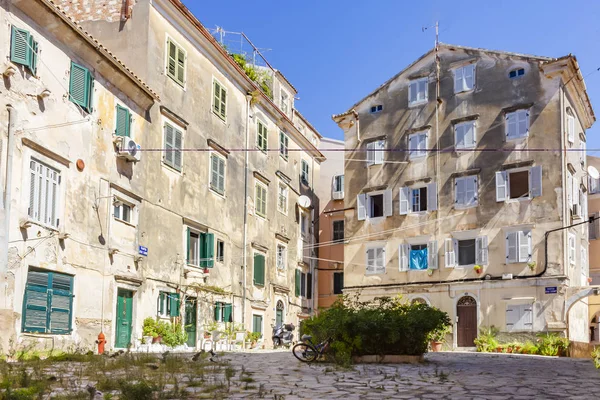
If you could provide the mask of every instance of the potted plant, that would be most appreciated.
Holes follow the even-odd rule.
[[[480,265],[475,265],[474,267],[474,271],[478,274],[480,274],[482,271],[482,266]]]
[[[254,348],[258,340],[261,336],[262,335],[258,332],[247,332],[246,335],[246,340],[251,343],[251,347]]]
[[[529,261],[527,264],[527,265],[531,271],[534,271],[536,267],[536,262],[534,261]]]
[[[204,325],[205,330],[204,331],[204,338],[207,339],[211,338],[212,332],[217,331],[218,329],[218,323],[215,321],[211,321],[211,322]]]
[[[451,332],[451,325],[445,325],[441,328],[437,329],[430,334],[430,338],[431,347],[433,352],[437,352],[441,351],[443,343],[445,342],[446,336],[448,334]]]
[[[155,319],[151,317],[149,317],[143,320],[143,332],[142,334],[144,338],[151,338],[150,340],[146,339],[144,341],[149,343],[150,342],[155,343],[161,340],[158,329],[158,325]]]

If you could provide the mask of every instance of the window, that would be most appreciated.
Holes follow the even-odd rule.
[[[266,218],[267,208],[267,187],[260,183],[256,181],[255,188],[255,211],[257,215],[261,217]]]
[[[179,171],[182,169],[182,160],[183,132],[170,123],[165,121],[164,128],[164,145],[163,162],[167,165]]]
[[[344,175],[335,175],[333,179],[333,193],[344,193]]]
[[[384,247],[376,247],[367,249],[366,254],[366,275],[375,274],[381,274],[385,273],[385,251]]]
[[[301,235],[303,239],[307,239],[309,234],[309,226],[308,215],[304,213],[302,213],[300,217],[301,225],[300,227],[301,231]]]
[[[529,110],[518,110],[514,112],[507,113],[505,117],[506,119],[506,138],[507,140],[524,138],[528,136],[529,132]]]
[[[287,215],[288,209],[288,197],[289,189],[287,184],[283,182],[280,181],[278,185],[278,211],[286,215]]]
[[[516,78],[523,76],[525,74],[525,70],[522,68],[517,68],[519,69],[515,69],[509,72],[509,78],[513,79]]]
[[[289,97],[287,93],[285,91],[281,90],[281,110],[286,114],[288,114],[289,108]]]
[[[164,318],[173,317],[177,317],[180,315],[179,311],[180,305],[179,294],[161,291],[159,294],[157,301],[157,312],[158,316]]]
[[[131,122],[131,115],[128,109],[117,104],[116,109],[116,118],[115,135],[128,137],[130,136]]]
[[[280,155],[283,159],[287,161],[288,159],[288,153],[289,139],[287,135],[283,132],[280,132],[279,139],[280,137],[279,146],[279,151]]]
[[[262,338],[263,328],[263,316],[261,315],[253,314],[253,331],[254,333],[258,333],[260,334],[260,338]]]
[[[588,266],[587,261],[587,249],[583,246],[582,245],[580,249],[581,255],[580,266],[581,272],[580,270],[581,276],[581,286],[587,286],[587,270]]]
[[[383,105],[379,104],[381,105],[376,105],[371,107],[370,110],[370,111],[372,114],[381,112],[383,109]]]
[[[181,86],[184,86],[185,82],[185,71],[186,55],[185,51],[169,38],[167,42],[167,47],[168,51],[167,58],[167,66],[166,71],[168,76]]]
[[[385,141],[383,140],[378,140],[367,143],[367,165],[370,166],[370,165],[383,164],[384,159],[384,155]]]
[[[188,227],[187,230],[187,264],[193,266],[207,268],[212,268],[214,265],[214,234],[210,233],[200,232],[195,231]]]
[[[264,152],[268,151],[267,150],[267,129],[265,125],[260,121],[258,121],[257,124],[257,147]]]
[[[502,171],[496,172],[496,193],[497,201],[500,202],[510,199],[531,199],[542,195],[542,166],[535,166],[528,169],[513,170],[509,171]]]
[[[484,265],[488,264],[488,240],[487,236],[481,236],[479,237],[465,238],[461,239],[453,238],[449,238],[445,240],[445,265],[447,268],[462,267],[468,267],[476,265]]]
[[[409,87],[409,105],[417,104],[426,102],[428,99],[428,78],[424,77],[426,78],[417,79],[410,82]]]
[[[301,285],[302,275],[302,271],[298,269],[296,269],[295,272],[295,286],[294,284],[295,291],[295,295],[296,297],[300,297],[301,295]]]
[[[399,248],[399,253],[400,271],[418,270],[437,269],[438,267],[438,259],[437,255],[438,253],[437,241],[431,241],[427,243],[401,244]]]
[[[414,159],[427,156],[427,132],[425,131],[409,134],[409,159]]]
[[[28,213],[29,217],[33,220],[53,227],[58,227],[59,223],[58,212],[59,190],[61,181],[60,172],[34,159],[30,160],[30,197]]]
[[[32,74],[36,76],[37,70],[38,48],[38,43],[28,31],[12,26],[11,29],[11,40],[10,61],[14,63],[28,67]]]
[[[300,283],[300,296],[305,297],[306,297],[306,273],[302,272],[301,271],[300,278],[301,278]]]
[[[333,232],[333,241],[337,242],[339,241],[343,241],[344,239],[344,220],[335,220],[337,221],[333,221],[333,226],[332,224]]]
[[[30,332],[56,334],[70,334],[71,330],[73,289],[73,276],[54,272],[30,269],[28,272],[23,301],[22,332]]]
[[[72,102],[79,106],[84,110],[88,112],[92,112],[93,84],[93,79],[89,70],[88,69],[73,62],[71,62],[70,78],[69,93],[69,97]]]
[[[219,194],[223,195],[225,190],[225,159],[213,152],[211,156],[210,188]]]
[[[233,308],[232,304],[223,302],[215,302],[214,315],[214,320],[217,322],[232,322],[232,308]]]
[[[590,176],[589,177],[589,193],[591,194],[595,194],[600,192],[600,178],[596,179]]]
[[[216,257],[216,261],[222,263],[224,262],[224,242],[221,240],[217,240]]]
[[[253,279],[254,285],[261,286],[265,286],[265,255],[261,253],[254,253],[253,274]]]
[[[576,237],[573,233],[568,233],[568,245],[569,249],[568,250],[568,254],[569,264],[574,265],[576,264]]]
[[[468,122],[459,123],[454,126],[455,134],[455,147],[457,150],[462,149],[470,149],[476,147],[475,121],[466,121]]]
[[[508,232],[506,236],[506,257],[507,263],[523,263],[531,260],[532,252],[532,235],[530,230],[522,230],[518,231]]]
[[[515,331],[532,330],[533,326],[533,304],[510,304],[506,306],[506,330],[510,332]]]
[[[125,203],[119,200],[114,204],[114,218],[128,223],[133,223],[132,212],[133,214],[133,205]]]
[[[462,177],[455,178],[455,207],[467,207],[476,206],[478,201],[477,195],[478,187],[478,181],[477,176],[468,176]]]
[[[458,266],[464,266],[475,265],[475,258],[476,253],[475,249],[476,243],[475,239],[471,239],[467,240],[458,240]]]
[[[227,119],[226,118],[227,91],[217,80],[213,81],[213,113],[223,120]]]
[[[567,137],[568,141],[571,145],[574,143],[575,139],[575,119],[571,112],[568,109],[567,114]]]
[[[369,218],[375,218],[384,216],[384,194],[375,194],[377,195],[372,195],[368,197],[369,203]]]
[[[344,273],[342,272],[334,272],[333,275],[333,294],[342,294],[343,292],[343,279]]]
[[[399,203],[400,207],[400,215],[405,215],[411,213],[415,213],[427,211],[433,211],[437,210],[437,187],[436,183],[430,183],[425,186],[413,188],[405,187],[400,188],[400,199]]]
[[[600,238],[600,213],[595,213],[590,215],[589,214],[589,218],[593,218],[592,222],[588,224],[588,232],[589,240],[596,240]]]
[[[580,163],[583,167],[585,166],[587,153],[586,148],[586,143],[584,140],[580,140],[580,150],[579,155]]]
[[[298,297],[304,297],[308,299],[312,298],[312,273],[305,273],[298,269],[295,272],[295,295]]]
[[[276,259],[277,261],[277,269],[280,270],[285,270],[287,266],[287,250],[286,246],[278,242],[277,247]]]
[[[473,90],[475,82],[475,64],[471,64],[458,68],[454,70],[454,92],[457,93]]]
[[[310,180],[309,179],[309,167],[308,162],[307,162],[304,160],[302,160],[301,165],[302,170],[301,171],[301,182],[307,185],[309,185]]]

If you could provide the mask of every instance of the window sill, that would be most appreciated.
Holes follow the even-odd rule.
[[[378,223],[383,221],[388,217],[382,216],[380,217],[368,217],[364,220],[371,222],[372,223]]]
[[[137,226],[132,223],[121,219],[116,217],[113,217],[114,220],[118,222],[128,226],[130,227],[137,228],[135,227]]]
[[[225,192],[221,193],[218,191],[209,186],[209,191],[219,197],[223,199],[226,199]]]
[[[468,93],[473,93],[475,91],[475,87],[472,88],[459,91],[455,91],[454,94],[457,95]]]
[[[478,203],[471,205],[455,205],[453,208],[456,210],[466,210],[478,207]]]
[[[46,229],[54,233],[59,233],[60,231],[58,227],[52,226],[39,221],[34,220],[30,217],[26,220],[26,224],[38,226]],[[21,229],[27,229],[27,226],[26,226]]]
[[[506,143],[507,142],[521,142],[525,141],[528,137],[528,135],[524,135],[519,137],[509,138],[505,136]]]
[[[260,151],[259,152],[265,155],[267,155],[267,150],[265,149],[259,148],[261,147],[256,146],[256,149]]]
[[[168,73],[164,74],[174,83],[179,87],[185,91],[186,91],[185,85],[185,81],[182,83],[176,80],[176,78],[172,76]]]
[[[385,275],[386,272],[385,271],[383,272],[379,272],[365,273],[365,276],[383,275]]]
[[[531,201],[532,199],[532,198],[528,196],[529,197],[523,197],[519,198],[509,199],[505,200],[505,203],[516,203],[526,201]]]
[[[214,111],[214,107],[213,109],[213,113],[212,111],[213,115],[214,115],[221,121],[226,124],[227,120],[226,122],[227,117],[226,116],[224,117],[220,117],[222,116],[218,113]]]
[[[428,212],[426,209],[425,211],[411,212],[410,212],[405,215],[414,216],[423,216],[428,214]]]
[[[425,155],[411,156],[409,156],[409,161],[415,162],[420,161],[422,161],[426,159],[427,158],[427,154],[423,154]]]
[[[283,215],[287,216],[288,215],[287,211],[283,211],[278,209],[278,212]]]
[[[423,100],[421,100],[413,102],[408,104],[409,108],[414,107],[420,106],[428,103],[430,101],[427,99]]]
[[[178,169],[176,167],[172,166],[164,161],[163,159],[161,162],[164,168],[165,166],[167,169],[180,175],[183,175],[182,168]]]
[[[287,163],[289,159],[289,157],[285,157],[281,154],[280,153],[280,158],[282,159]]]
[[[266,216],[256,213],[255,212],[255,217],[256,217],[261,220],[266,221]]]

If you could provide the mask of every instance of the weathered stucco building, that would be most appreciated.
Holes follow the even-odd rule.
[[[452,347],[471,347],[480,327],[495,326],[505,335],[526,336],[543,330],[567,333],[574,342],[588,342],[586,298],[571,305],[568,300],[579,287],[587,285],[588,268],[587,253],[585,131],[596,120],[575,57],[550,58],[440,44],[342,114],[333,117],[345,133],[345,197],[347,210],[345,216],[344,293],[360,291],[362,298],[401,294],[410,300],[426,302],[448,312],[454,322]]]
[[[600,188],[600,180],[590,176],[588,190],[588,217],[595,219],[589,226],[589,277],[590,285],[595,286],[600,286]],[[596,346],[600,341],[600,293],[589,297],[588,307],[589,307],[588,315],[590,339]],[[588,165],[600,171],[600,158],[591,156],[587,156],[587,161]]]
[[[8,255],[6,308],[2,312],[3,339],[20,345],[31,340],[50,345],[92,347],[99,332],[104,331],[109,348],[125,347],[141,339],[143,318],[150,317],[184,323],[190,347],[197,347],[208,322],[243,324],[243,330],[262,332],[268,346],[271,322],[297,322],[312,313],[312,277],[314,266],[314,207],[319,207],[313,189],[318,180],[321,154],[317,149],[320,136],[294,108],[295,88],[276,69],[267,70],[267,88],[249,78],[242,68],[179,1],[131,1],[116,13],[107,2],[91,1],[84,9],[69,1],[21,0],[2,3],[7,26],[25,29],[36,41],[37,73],[31,73],[11,57],[15,47],[7,33],[1,38],[6,67],[15,69],[2,94],[17,111],[12,137],[4,126],[2,141],[13,143],[2,147],[2,177],[8,176],[10,216],[3,253]],[[30,309],[45,313],[44,326],[27,327]],[[48,309],[27,302],[43,291]],[[60,310],[53,306],[58,294],[65,295]],[[306,195],[310,201],[297,205],[299,196]],[[45,185],[55,185],[54,197]],[[60,320],[64,325],[59,330],[53,325]]]

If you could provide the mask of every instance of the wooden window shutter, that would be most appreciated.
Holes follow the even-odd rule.
[[[496,202],[504,202],[508,196],[507,174],[506,171],[497,171],[496,174]]]
[[[90,100],[91,80],[91,76],[88,69],[73,62],[71,63],[70,82],[70,87],[69,92],[71,101],[87,111],[90,111]]]
[[[254,257],[254,284],[262,286],[264,285],[265,277],[265,270],[264,266],[265,262],[265,258],[264,255],[255,252]]]
[[[71,329],[72,299],[72,276],[55,273],[50,273],[52,291],[50,293],[50,297],[49,330],[51,333],[66,334],[70,333]]]
[[[428,269],[438,269],[438,248],[437,241],[430,241],[428,244],[427,248],[428,254]]]
[[[223,321],[226,322],[232,322],[232,317],[231,319],[232,313],[232,304],[227,303],[223,303],[222,307],[223,309]]]
[[[220,114],[220,86],[218,82],[214,80],[213,97],[213,110],[216,114]]]
[[[399,190],[399,214],[401,215],[405,215],[409,213],[410,201],[409,203],[410,192],[410,188],[408,187],[401,187]]]
[[[190,244],[190,234],[191,232],[189,227],[187,227],[186,230],[186,259],[187,259],[186,263],[189,264],[190,264],[192,260],[190,258],[191,251]]]
[[[387,189],[384,193],[384,215],[385,217],[392,216],[393,212],[392,201],[392,189]]]
[[[220,99],[221,99],[220,110],[220,116],[224,119],[226,116],[226,98],[227,94],[225,89],[223,88],[221,88]]]
[[[182,85],[183,86],[185,82],[185,53],[182,48],[177,48],[177,70],[176,81]]]
[[[170,308],[170,316],[173,317],[178,317],[180,314],[180,297],[178,293],[171,293],[167,296],[169,296]]]
[[[530,170],[530,178],[531,198],[542,196],[542,166],[533,166]],[[577,186],[577,190],[579,189]]]
[[[167,74],[174,79],[176,79],[176,74],[177,64],[176,66],[177,49],[176,45],[169,39],[167,44],[168,48],[168,57]]]
[[[29,67],[33,75],[37,75],[37,71],[38,53],[39,47],[38,42],[32,37],[34,36],[30,36],[29,40],[30,46],[30,60]]]
[[[357,196],[357,216],[358,220],[365,220],[366,218],[366,194],[360,194],[358,195]]]
[[[298,297],[300,296],[300,291],[301,281],[300,283],[301,277],[300,273],[301,274],[300,270],[296,269],[295,272],[295,296]]]
[[[164,160],[168,165],[173,166],[174,154],[173,148],[174,146],[174,138],[175,134],[173,126],[165,122],[164,131],[165,138],[164,141],[165,145]]]
[[[159,309],[159,314],[163,315],[165,312],[166,293],[164,292],[160,292],[159,295],[159,304],[158,311]]]
[[[201,247],[204,249],[201,252],[201,260],[200,265],[209,268],[213,268],[214,264],[214,233],[202,233],[201,236]]]
[[[220,302],[216,302],[215,304],[214,313],[214,317],[215,321],[220,321],[221,311],[221,304]]]
[[[26,30],[22,29],[12,26],[11,33],[11,45],[10,58],[11,62],[22,65],[30,66],[31,60],[31,52],[29,47],[30,41],[30,33]]]
[[[181,170],[182,166],[182,143],[183,137],[182,139],[183,134],[181,130],[177,129],[175,129],[174,136],[174,149],[173,162],[174,166],[176,169]]]
[[[116,127],[115,134],[118,136],[123,136],[130,137],[130,114],[128,109],[117,104],[116,109]]]
[[[28,273],[23,303],[22,331],[27,332],[46,332],[48,324],[49,290],[49,273],[40,271],[30,271]]]

